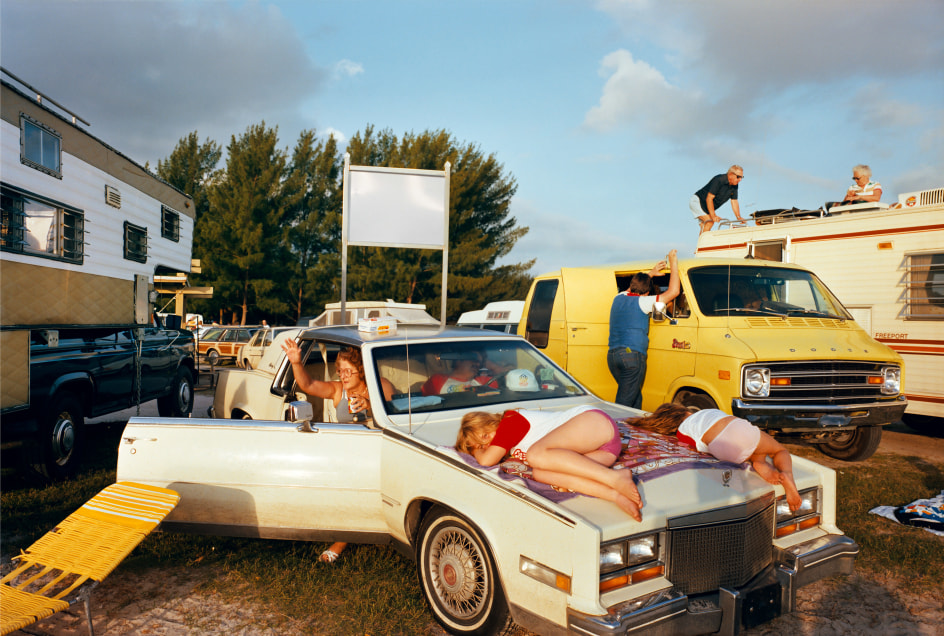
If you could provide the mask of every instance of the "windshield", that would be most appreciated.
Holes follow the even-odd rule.
[[[583,390],[568,376],[553,365],[524,341],[500,340],[501,341],[443,342],[378,347],[371,350],[377,373],[393,385],[394,393],[384,409],[389,413],[444,411],[454,409],[500,405],[506,403],[585,394]]]
[[[710,266],[689,270],[689,276],[698,308],[707,316],[739,314],[794,316],[805,315],[837,319],[851,319],[850,314],[816,276],[807,271],[753,266]]]

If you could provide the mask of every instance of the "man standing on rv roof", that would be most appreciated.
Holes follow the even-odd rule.
[[[670,270],[670,282],[667,290],[655,296],[650,295],[652,287],[651,277],[659,274],[666,265],[665,261],[659,262],[648,274],[639,272],[632,277],[628,290],[620,292],[614,299],[611,307],[607,361],[608,368],[617,382],[616,403],[635,408],[641,408],[641,390],[646,374],[649,339],[649,317],[657,302],[662,304],[661,310],[681,293],[676,250],[672,250],[668,255]]]
[[[730,199],[732,208],[738,220],[743,220],[740,213],[738,199],[738,185],[744,177],[744,172],[742,167],[738,165],[732,165],[725,174],[720,174],[711,179],[707,184],[693,195],[690,200],[690,208],[695,218],[700,223],[700,230],[699,234],[711,230],[715,222],[721,221],[716,210]]]

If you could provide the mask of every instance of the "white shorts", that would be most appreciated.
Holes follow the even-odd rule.
[[[695,219],[699,219],[699,217],[708,215],[709,214],[702,209],[700,200],[697,194],[693,194],[690,200],[690,208],[692,212]]]
[[[736,463],[743,463],[753,454],[760,440],[760,429],[746,420],[735,417],[728,422],[725,427],[708,445],[701,440],[703,436],[716,422],[730,415],[716,409],[704,409],[690,415],[679,425],[678,437],[686,437],[694,442],[697,450],[709,453],[721,460]]]

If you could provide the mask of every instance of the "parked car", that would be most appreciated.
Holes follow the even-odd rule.
[[[783,487],[770,485],[747,467],[725,464],[660,436],[621,424],[625,448],[619,462],[634,474],[645,505],[638,523],[610,501],[554,490],[527,478],[527,466],[512,462],[485,469],[453,448],[461,418],[469,411],[523,408],[558,411],[589,404],[621,420],[641,413],[597,398],[523,338],[487,330],[406,325],[387,335],[359,332],[355,326],[307,329],[296,336],[310,376],[333,379],[335,358],[343,346],[361,350],[373,414],[368,421],[352,424],[332,424],[332,408],[322,400],[306,402],[283,355],[266,388],[245,397],[266,420],[132,418],[126,427],[119,450],[117,479],[174,488],[181,502],[162,524],[164,530],[299,540],[392,544],[415,558],[420,585],[434,617],[452,634],[492,634],[513,622],[541,634],[734,634],[794,609],[798,589],[824,577],[852,571],[859,546],[836,527],[836,483],[834,470],[794,456],[794,477],[804,503],[794,514],[785,503]],[[449,373],[454,362],[472,355],[516,369],[470,391],[424,396],[419,388],[435,373]],[[387,401],[380,386],[391,382],[394,392]],[[264,377],[255,371],[233,371],[229,375]]]
[[[277,327],[273,328],[262,328],[256,331],[247,343],[241,347],[236,359],[237,367],[249,370],[257,367],[264,353],[273,342],[273,338],[277,335],[286,331],[292,331],[297,334],[301,329],[297,327]]]
[[[253,334],[261,328],[257,326],[248,327],[242,326],[222,326],[208,329],[198,341],[198,353],[207,357],[211,364],[215,365],[223,358],[231,358],[236,360],[241,347],[249,341]]]
[[[89,443],[86,420],[118,411],[156,399],[159,415],[171,417],[188,417],[193,408],[195,371],[194,340],[191,332],[157,325],[141,328],[130,325],[124,326],[37,330],[30,331],[28,369],[23,372],[24,380],[28,380],[29,402],[25,408],[3,412],[1,419],[4,446],[12,448],[25,444],[21,457],[50,479],[70,478],[78,470]]]

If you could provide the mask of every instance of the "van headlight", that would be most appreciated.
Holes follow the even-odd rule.
[[[901,380],[901,369],[898,367],[884,367],[882,370],[883,384],[882,383],[881,393],[887,395],[896,395],[900,392]]]
[[[768,368],[749,368],[745,370],[743,378],[743,391],[746,397],[768,397],[770,390],[770,372]]]

